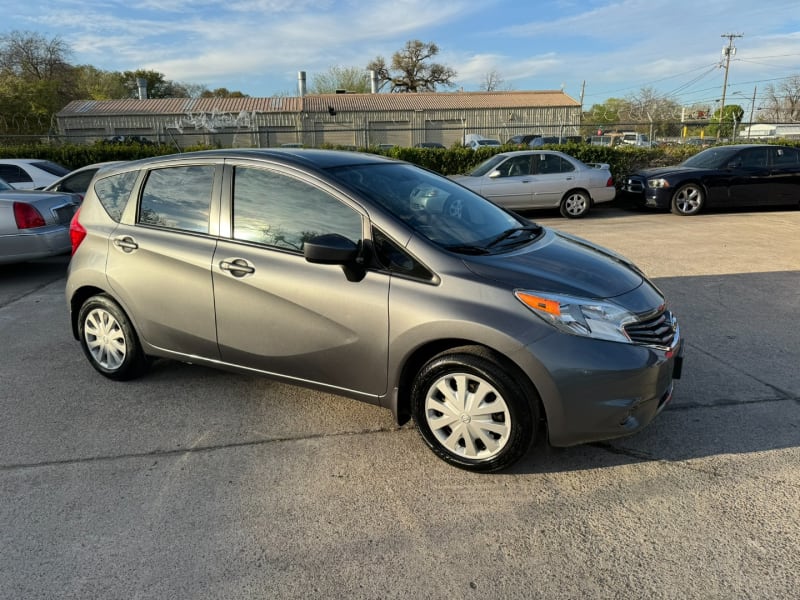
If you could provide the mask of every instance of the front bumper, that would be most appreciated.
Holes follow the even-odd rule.
[[[546,416],[550,443],[554,446],[567,446],[627,436],[640,430],[650,423],[671,400],[675,380],[680,378],[683,364],[683,340],[677,329],[671,346],[667,348],[609,342],[562,334],[553,335],[529,347],[528,351],[537,358],[550,376],[548,380],[532,377],[541,397]]]
[[[627,177],[621,187],[622,194],[637,206],[651,208],[666,209],[670,207],[671,197],[671,190],[668,188],[651,188],[647,186],[646,179],[635,177]]]

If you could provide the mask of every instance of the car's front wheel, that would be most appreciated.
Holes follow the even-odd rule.
[[[105,376],[115,380],[127,380],[139,376],[146,370],[147,360],[143,353],[137,336],[128,317],[118,304],[107,296],[100,294],[92,297],[85,301],[80,309],[78,317],[79,338],[84,352],[89,361],[96,370]]]
[[[462,348],[443,353],[430,360],[420,371],[412,387],[412,413],[420,435],[435,454],[447,462],[458,467],[479,472],[496,471],[510,466],[525,454],[535,437],[535,426],[538,421],[538,400],[531,386],[526,386],[487,351],[479,348]]]
[[[588,212],[591,206],[591,199],[586,192],[578,190],[574,190],[565,195],[561,202],[560,209],[561,215],[568,218],[577,218],[584,217]]]
[[[678,215],[685,216],[695,215],[702,209],[704,202],[704,193],[702,188],[696,183],[690,183],[684,185],[677,189],[672,198],[671,205],[671,212]]]

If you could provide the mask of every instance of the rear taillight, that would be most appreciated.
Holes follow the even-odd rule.
[[[613,177],[609,177],[606,184],[606,187],[613,187],[614,185],[614,181]]]
[[[80,208],[78,208],[71,220],[70,225],[70,236],[72,248],[72,255],[74,255],[79,246],[85,238],[87,234],[86,229],[80,224],[79,220]]]
[[[32,205],[22,202],[13,202],[13,210],[17,227],[19,229],[31,229],[46,226],[46,223],[40,212]]]

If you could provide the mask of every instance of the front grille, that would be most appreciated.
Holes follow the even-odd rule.
[[[52,208],[51,211],[55,218],[58,224],[69,224],[78,207],[76,204],[71,203]]]
[[[644,179],[631,177],[626,179],[625,183],[624,188],[627,192],[639,194],[644,192],[645,187],[645,183]]]
[[[670,311],[666,310],[649,319],[629,324],[625,326],[625,330],[630,338],[633,342],[648,345],[653,345],[667,347],[671,347],[677,331],[677,322]]]

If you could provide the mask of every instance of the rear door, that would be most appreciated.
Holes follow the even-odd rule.
[[[209,160],[199,160],[191,164],[179,163],[152,169],[146,173],[134,209],[126,212],[111,238],[106,271],[110,285],[132,318],[143,341],[159,348],[185,356],[199,356],[212,359],[218,358],[211,272],[211,263],[216,243],[218,204],[211,201],[218,193],[222,167]]]
[[[222,360],[299,381],[377,396],[386,393],[389,275],[368,271],[355,275],[336,265],[311,264],[303,258],[303,244],[318,234],[337,233],[357,243],[363,241],[366,218],[360,208],[320,182],[311,180],[288,170],[232,161],[226,168],[225,200],[222,211],[223,231],[212,263],[219,345]]]
[[[533,157],[532,166],[533,180],[532,184],[533,192],[533,206],[538,208],[551,207],[557,207],[565,193],[575,185],[576,174],[575,167],[568,161],[556,154],[542,152]]]
[[[770,146],[770,176],[772,180],[773,200],[775,204],[791,204],[798,205],[800,201],[800,152],[797,148],[777,146]]]

